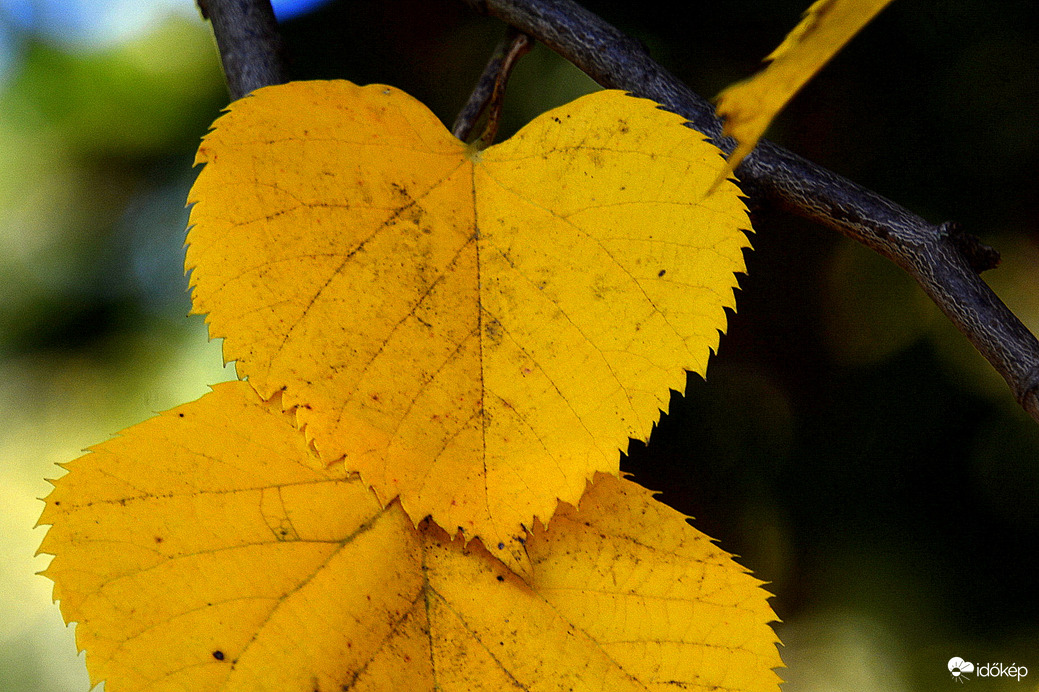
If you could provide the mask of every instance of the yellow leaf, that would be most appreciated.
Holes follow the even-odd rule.
[[[455,139],[422,104],[392,87],[334,82],[298,82],[260,90],[231,106],[202,144],[196,161],[206,163],[193,190],[188,257],[196,313],[207,313],[212,336],[225,338],[225,354],[265,399],[280,390],[326,463],[344,457],[386,504],[396,497],[415,522],[429,515],[450,533],[481,537],[491,550],[525,572],[521,541],[535,516],[549,519],[559,498],[575,503],[595,471],[618,472],[619,452],[630,438],[646,439],[672,389],[683,390],[687,368],[703,373],[733,300],[734,273],[744,269],[746,210],[730,182],[704,197],[724,163],[719,153],[678,116],[619,92],[599,92],[541,116],[508,141],[478,152]]]
[[[723,133],[735,137],[739,143],[729,158],[729,171],[734,170],[742,160],[755,146],[775,116],[808,80],[866,24],[892,0],[816,0],[806,11],[801,21],[766,59],[770,64],[754,77],[728,87],[717,97],[717,114],[725,120]]]
[[[67,621],[77,621],[76,635],[95,684],[106,679],[106,692],[221,691],[271,692],[549,690],[777,690],[775,637],[767,623],[774,619],[761,585],[680,515],[652,499],[648,491],[614,476],[598,475],[577,510],[564,504],[546,531],[538,525],[526,545],[533,567],[529,586],[473,541],[467,549],[428,521],[415,528],[396,502],[383,508],[370,490],[339,467],[316,470],[310,448],[276,401],[263,403],[245,382],[229,382],[198,399],[127,430],[68,465],[69,474],[56,481],[40,523],[52,524],[40,551],[57,554],[47,570]]]

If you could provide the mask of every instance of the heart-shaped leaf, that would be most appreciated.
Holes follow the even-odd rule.
[[[703,373],[733,300],[734,274],[742,270],[747,217],[736,186],[728,182],[707,193],[724,164],[720,152],[673,114],[619,92],[599,92],[541,116],[509,140],[481,151],[457,141],[422,104],[392,87],[334,82],[298,82],[262,89],[231,106],[202,144],[197,161],[206,164],[193,190],[188,257],[195,311],[207,314],[212,336],[224,338],[225,356],[265,399],[280,391],[326,464],[342,458],[386,503],[396,498],[416,523],[428,515],[449,533],[478,538],[520,572],[528,571],[522,543],[535,517],[548,521],[559,499],[576,504],[595,471],[618,473],[619,453],[631,438],[646,439],[673,389],[683,390],[687,369]]]

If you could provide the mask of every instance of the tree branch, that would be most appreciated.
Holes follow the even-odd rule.
[[[992,267],[999,256],[949,223],[934,225],[893,202],[763,139],[736,171],[746,191],[776,200],[788,209],[829,226],[870,247],[907,271],[1007,382],[1021,406],[1039,423],[1039,342],[978,276],[978,271]],[[491,15],[542,42],[607,88],[621,89],[656,102],[687,119],[694,128],[710,136],[723,151],[730,153],[735,143],[721,136],[721,125],[713,106],[652,60],[640,44],[570,0],[462,0],[477,11]]]
[[[762,141],[736,170],[747,191],[774,199],[796,212],[834,228],[880,253],[907,271],[1006,380],[1019,403],[1039,422],[1039,342],[976,274],[994,265],[994,254],[949,223],[933,225],[891,201],[767,141]],[[688,119],[693,127],[713,138],[724,151],[731,152],[734,143],[720,137],[721,126],[712,106],[652,60],[641,45],[570,0],[462,0],[478,11],[490,14],[549,46],[605,87],[623,89],[635,95],[652,99]],[[238,98],[257,88],[287,80],[280,38],[269,0],[198,0],[204,15],[212,21],[232,98]]]
[[[196,0],[203,16],[210,20],[217,43],[231,98],[235,100],[260,87],[282,83],[288,80],[283,46],[270,0]]]

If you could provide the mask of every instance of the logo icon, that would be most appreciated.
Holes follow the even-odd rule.
[[[961,683],[970,679],[966,673],[974,673],[975,667],[973,663],[965,661],[959,657],[953,657],[948,662],[948,668],[954,679]]]

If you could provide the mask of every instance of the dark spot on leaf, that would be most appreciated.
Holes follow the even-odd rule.
[[[496,577],[497,581],[502,582],[504,582],[505,578],[501,575],[497,575]]]
[[[182,418],[186,416],[185,415],[182,411],[181,413],[178,413],[178,416]]]
[[[498,547],[499,550],[503,550],[505,548],[505,544],[503,542],[499,542]]]
[[[223,661],[225,657],[224,653],[220,650],[215,650],[212,654],[215,659],[221,661]]]
[[[666,270],[664,269],[663,269],[658,272],[658,277],[662,277],[666,274]]]
[[[154,539],[156,543],[162,543],[164,539],[160,536],[155,536]]]
[[[501,343],[503,337],[502,333],[501,324],[497,319],[489,319],[484,325],[484,333],[489,340],[495,344]]]

